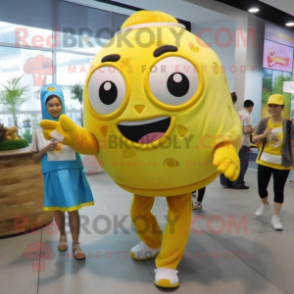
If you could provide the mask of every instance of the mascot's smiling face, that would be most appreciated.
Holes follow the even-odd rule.
[[[151,190],[157,193],[164,191],[164,195],[188,191],[198,183],[217,175],[216,167],[212,166],[213,150],[212,142],[221,131],[224,124],[222,115],[217,116],[217,111],[230,109],[231,123],[239,122],[238,116],[234,114],[225,75],[220,72],[220,61],[211,49],[198,46],[195,36],[182,28],[173,17],[159,12],[155,13],[160,20],[152,19],[152,12],[141,12],[135,14],[127,20],[123,27],[131,27],[129,32],[123,31],[110,40],[108,45],[99,52],[93,61],[86,81],[84,95],[85,127],[96,136],[100,144],[99,155],[104,163],[104,168],[119,185],[130,191],[148,195]],[[215,88],[214,94],[209,96],[209,85]],[[125,43],[122,34],[127,34]],[[217,138],[214,143],[218,143],[222,140]],[[217,101],[218,97],[222,97],[222,101]]]

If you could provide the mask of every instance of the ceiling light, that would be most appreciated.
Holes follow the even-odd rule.
[[[257,8],[250,8],[248,11],[251,13],[255,13],[259,11],[259,9]]]
[[[286,26],[290,27],[294,26],[294,22],[290,22],[286,23]]]

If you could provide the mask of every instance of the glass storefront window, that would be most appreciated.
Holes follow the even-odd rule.
[[[27,96],[28,100],[21,105],[18,110],[20,113],[24,113],[23,115],[18,113],[17,119],[20,123],[19,127],[22,127],[22,121],[27,119],[23,116],[29,113],[40,112],[41,108],[38,94],[43,85],[47,83],[52,83],[55,70],[52,64],[52,51],[46,51],[36,50],[8,47],[0,47],[0,89],[4,89],[3,85],[7,85],[7,82],[16,77],[21,77],[21,86],[27,86],[28,90]],[[5,126],[10,126],[14,124],[11,120],[12,116],[11,114],[7,114],[8,110],[4,105],[0,105],[0,117]]]
[[[80,102],[76,99],[72,99],[71,88],[76,84],[77,84],[83,87],[86,77],[88,71],[92,60],[95,56],[85,56],[76,54],[72,54],[57,52],[56,55],[56,61],[57,69],[56,76],[57,84],[62,87],[65,99],[66,113],[70,118],[78,124],[81,125],[82,123],[81,119],[82,115],[82,111]]]
[[[101,38],[101,37],[97,39],[86,31],[90,29],[86,29],[83,32],[82,28],[78,35],[76,34],[74,29],[67,28],[69,29],[65,29],[59,33],[59,37],[60,41],[57,48],[73,51],[78,51],[84,53],[97,54],[104,44],[105,44],[110,40]]]
[[[10,44],[15,47],[26,46],[24,47],[51,48],[55,45],[55,39],[52,34],[52,30],[37,28],[26,26],[14,24],[6,22],[0,22],[0,43]]]
[[[6,126],[11,127],[17,124],[19,135],[30,141],[35,128],[39,126],[41,118],[40,91],[44,85],[55,82],[61,86],[64,92],[66,113],[77,125],[82,125],[83,116],[82,105],[79,100],[73,98],[71,91],[74,85],[84,86],[86,76],[93,58],[115,33],[128,16],[109,12],[59,0],[53,6],[51,0],[46,0],[41,4],[37,1],[38,5],[34,5],[35,11],[29,8],[19,11],[11,18],[9,14],[0,20],[0,90],[4,90],[3,85],[15,78],[21,77],[21,85],[28,87],[28,100],[17,109],[15,121],[7,106],[0,105],[0,122]],[[35,13],[40,9],[42,13]],[[10,5],[6,6],[11,9]]]

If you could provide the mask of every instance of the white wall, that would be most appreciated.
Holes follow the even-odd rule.
[[[233,65],[235,65],[235,41],[234,43],[235,38],[236,24],[235,20],[227,20],[229,21],[224,21],[205,24],[200,25],[192,24],[192,33],[196,35],[203,28],[208,28],[212,29],[212,33],[202,33],[201,38],[206,44],[211,43],[212,45],[211,49],[213,49],[216,53],[225,67],[227,79],[228,81],[229,87],[233,92],[235,81],[235,75],[230,68]],[[222,48],[216,44],[214,40],[215,32],[219,29],[224,29],[222,28],[229,29],[232,33],[234,38],[231,43],[229,47]],[[218,41],[225,45],[229,40],[228,34],[224,32],[219,35]]]
[[[265,20],[255,17],[257,16],[249,15],[249,23],[251,28],[254,28],[256,36],[256,47],[248,46],[247,51],[247,69],[251,66],[255,66],[253,73],[251,70],[246,74],[245,87],[245,100],[249,99],[254,102],[254,108],[251,114],[253,123],[253,125],[258,123],[260,121],[262,108],[262,89],[263,67],[263,52]]]
[[[185,2],[193,3],[193,4],[207,8],[230,17],[236,21],[236,29],[241,30],[244,36],[247,36],[248,26],[248,14],[244,11],[235,8],[224,4],[219,2],[206,0],[185,0]],[[238,69],[235,75],[234,87],[231,88],[231,92],[236,91],[238,98],[237,104],[236,102],[235,107],[239,111],[243,106],[245,95],[245,82],[247,73],[248,72],[244,73],[240,70],[242,66],[247,66],[247,48],[241,41],[241,46],[235,48],[235,65]]]
[[[238,96],[238,100],[235,107],[239,111],[243,106],[243,102],[248,99],[254,101],[255,105],[252,115],[253,123],[257,123],[261,117],[262,89],[262,57],[263,51],[264,29],[264,25],[265,21],[251,14],[219,2],[206,0],[185,0],[185,2],[193,3],[200,6],[222,13],[233,18],[236,22],[236,28],[241,30],[244,36],[247,36],[250,29],[254,29],[256,43],[256,47],[253,47],[253,43],[249,42],[248,46],[244,46],[242,42],[240,47],[235,46],[235,65],[239,68],[245,65],[247,69],[245,74],[238,70],[235,75],[235,80],[234,89]],[[254,70],[250,69],[254,66]]]

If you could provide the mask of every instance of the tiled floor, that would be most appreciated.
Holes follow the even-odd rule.
[[[87,254],[87,259],[79,262],[73,259],[70,252],[65,253],[57,251],[58,234],[54,233],[54,223],[40,231],[13,238],[0,240],[0,294],[36,293],[40,294],[67,293],[73,294],[88,293],[110,294],[115,293],[158,293],[163,291],[153,285],[155,264],[153,260],[142,262],[133,261],[129,256],[129,251],[139,240],[132,226],[129,216],[129,210],[131,195],[115,185],[106,173],[88,177],[95,199],[96,206],[80,209],[82,226],[80,239],[82,248]],[[275,232],[270,225],[271,212],[258,219],[254,213],[261,203],[257,194],[256,171],[250,169],[246,175],[246,181],[251,189],[239,191],[221,189],[218,179],[207,188],[203,204],[203,212],[192,212],[193,216],[201,215],[203,219],[194,219],[194,228],[191,232],[184,256],[178,268],[181,285],[175,292],[180,293],[271,294],[294,294],[294,256],[293,252],[294,236],[294,189],[287,183],[285,190],[286,199],[281,216],[285,231]],[[23,253],[29,245],[35,244],[37,241],[50,246],[54,254],[53,259],[45,261],[43,270],[34,269],[32,261],[24,258]],[[163,229],[167,210],[165,198],[157,198],[153,210]],[[272,199],[272,183],[270,183],[270,194]]]

